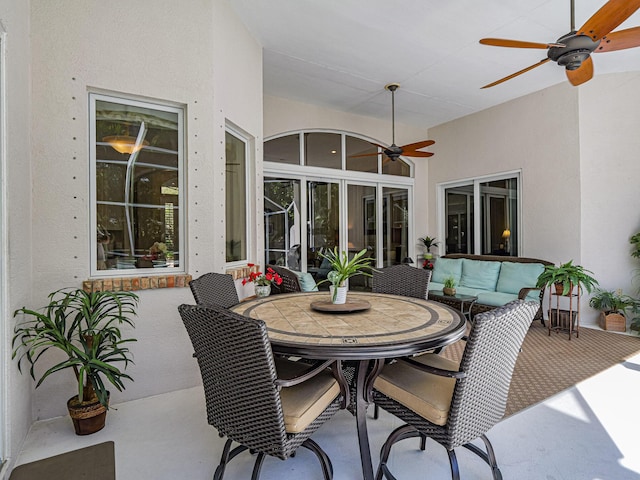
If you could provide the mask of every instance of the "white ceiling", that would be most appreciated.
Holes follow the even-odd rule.
[[[383,86],[393,81],[402,84],[395,96],[397,122],[428,128],[548,87],[567,80],[563,68],[550,62],[497,86],[484,90],[480,87],[547,58],[545,50],[495,47],[480,45],[477,41],[486,36],[545,43],[552,42],[570,31],[570,0],[229,0],[230,4],[264,48],[264,93],[367,116],[390,118],[391,95]],[[593,55],[595,76],[613,72],[640,71],[640,47],[634,49]],[[580,27],[604,4],[606,0],[576,0],[576,28]],[[615,30],[640,26],[639,10]]]

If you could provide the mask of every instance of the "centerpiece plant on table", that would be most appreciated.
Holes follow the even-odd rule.
[[[127,343],[137,341],[132,338],[124,338],[121,328],[125,326],[134,327],[131,317],[135,316],[138,303],[137,295],[129,291],[110,292],[106,291],[86,292],[81,289],[62,289],[49,294],[49,304],[39,310],[23,308],[16,310],[13,317],[22,316],[14,329],[12,358],[18,358],[18,368],[22,373],[23,362],[30,365],[29,374],[36,381],[35,365],[53,358],[44,354],[50,350],[59,350],[65,357],[37,376],[36,389],[50,375],[61,370],[72,369],[77,382],[77,393],[66,402],[78,436],[93,433],[104,427],[110,394],[107,388],[107,382],[120,391],[125,389],[124,381],[133,379],[123,371],[133,361]]]
[[[346,292],[347,288],[346,283],[349,279],[355,276],[360,275],[372,277],[371,258],[365,257],[367,250],[363,249],[356,253],[350,259],[348,252],[343,251],[339,252],[336,246],[333,250],[328,250],[327,253],[319,253],[322,257],[327,259],[332,269],[327,275],[328,278],[318,283],[330,282],[331,297],[333,303],[346,303]]]

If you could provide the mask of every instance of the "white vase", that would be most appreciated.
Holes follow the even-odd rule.
[[[331,299],[332,303],[337,304],[342,304],[346,303],[347,291],[348,290],[346,286],[342,286],[336,287],[332,285],[328,288],[330,289]]]
[[[271,292],[271,285],[255,285],[255,293],[258,298],[263,298],[269,296]]]

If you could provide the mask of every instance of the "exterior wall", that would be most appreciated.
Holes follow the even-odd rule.
[[[30,96],[29,1],[0,0],[0,21],[6,34],[5,57],[6,61],[3,66],[6,91],[4,96],[6,117],[1,120],[6,123],[6,137],[2,139],[6,163],[3,188],[5,196],[0,202],[6,216],[2,234],[6,239],[5,251],[0,253],[0,261],[4,262],[7,283],[0,286],[5,292],[4,305],[0,302],[2,309],[0,313],[0,367],[2,371],[0,382],[6,378],[6,382],[0,387],[2,413],[3,424],[0,433],[7,433],[0,441],[0,456],[8,458],[10,462],[14,459],[32,422],[31,410],[32,402],[32,382],[28,376],[20,374],[11,360],[11,338],[14,322],[11,312],[31,302],[32,256],[31,248],[32,228],[29,220],[31,207],[30,120]]]
[[[632,284],[633,272],[640,264],[630,256],[629,238],[640,230],[640,189],[638,185],[640,174],[638,127],[640,123],[640,73],[631,73],[597,76],[583,87],[580,93],[581,202],[581,245],[583,261],[592,269],[602,288],[613,290],[621,288],[624,292],[638,296],[639,283]]]
[[[34,260],[34,275],[31,289],[33,306],[45,304],[47,293],[65,286],[79,286],[88,277],[90,237],[89,224],[88,91],[93,90],[123,93],[182,104],[186,107],[186,141],[188,237],[189,256],[186,271],[196,277],[208,271],[224,271],[225,254],[224,247],[224,162],[225,124],[227,119],[260,140],[262,133],[262,106],[261,49],[231,11],[225,0],[197,0],[186,2],[159,0],[88,2],[84,0],[64,0],[53,2],[34,0],[32,4],[32,56],[33,112],[32,117],[33,173],[33,236],[39,239],[31,254]],[[136,364],[127,371],[134,379],[124,392],[112,392],[112,402],[116,403],[200,384],[199,372],[191,354],[192,348],[176,309],[179,304],[194,302],[188,288],[139,291],[141,301],[134,336],[139,341],[131,346]],[[47,380],[35,393],[34,419],[66,414],[65,400],[73,394],[73,379],[60,373],[56,379]]]
[[[544,90],[430,129],[429,133],[439,146],[437,162],[431,162],[429,170],[429,227],[431,231],[444,231],[444,225],[437,225],[436,191],[440,183],[517,170],[522,172],[521,256],[540,258],[555,262],[573,259],[580,263],[580,169],[578,129],[578,91],[565,82]]]
[[[520,169],[522,173],[522,256],[542,258],[557,263],[573,260],[591,270],[604,288],[613,289],[619,288],[634,294],[630,281],[632,270],[639,266],[630,257],[629,237],[640,229],[640,220],[635,206],[640,202],[640,192],[632,179],[638,178],[640,168],[637,158],[640,142],[636,133],[640,115],[637,110],[640,80],[637,73],[598,76],[577,89],[566,82],[472,115],[430,129],[429,136],[438,142],[438,161],[429,163],[429,230],[445,227],[437,224],[436,188],[439,183]],[[588,307],[588,296],[584,296],[581,304],[583,325],[595,324],[598,313]]]

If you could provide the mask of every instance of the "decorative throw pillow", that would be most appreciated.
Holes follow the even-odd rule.
[[[310,273],[306,272],[301,272],[295,271],[295,273],[298,278],[300,285],[302,291],[305,292],[318,291],[317,285],[313,277]]]

